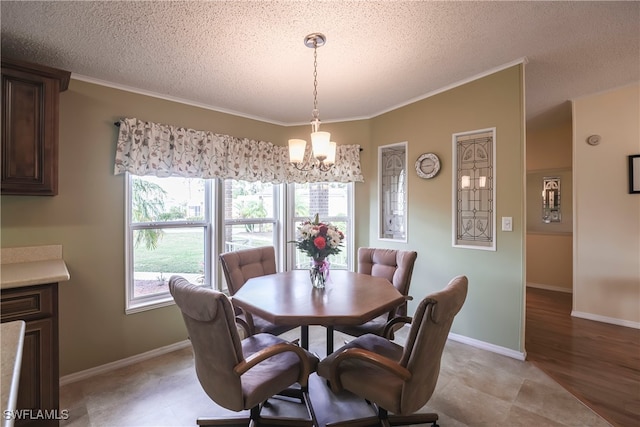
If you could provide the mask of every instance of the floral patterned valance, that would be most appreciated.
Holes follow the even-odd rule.
[[[119,133],[116,149],[114,174],[129,172],[135,175],[153,175],[161,177],[176,176],[206,178],[217,178],[278,183],[333,182],[359,182],[363,181],[360,165],[360,145],[338,145],[336,155],[336,162],[333,168],[326,172],[315,169],[306,172],[297,170],[289,161],[288,147],[275,145],[270,142],[253,140],[174,126],[141,121],[135,118],[128,118],[120,121]]]

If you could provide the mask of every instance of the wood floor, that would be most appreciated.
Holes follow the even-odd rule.
[[[572,294],[532,288],[527,288],[525,345],[528,359],[593,410],[613,425],[623,427],[640,425],[640,330],[577,318],[571,317]]]

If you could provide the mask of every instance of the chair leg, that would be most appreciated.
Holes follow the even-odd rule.
[[[305,386],[298,389],[287,389],[289,390],[296,391],[299,396],[300,402],[295,403],[304,405],[305,411],[305,416],[299,417],[299,411],[295,417],[290,418],[283,412],[276,411],[276,413],[264,413],[263,408],[268,409],[271,405],[266,401],[262,406],[251,408],[251,422],[248,427],[276,426],[279,427],[316,427],[317,423],[311,402],[308,395],[308,390]],[[273,397],[283,398],[278,395]]]
[[[391,427],[390,422],[389,424],[388,412],[386,409],[382,408],[377,405],[373,405],[377,408],[378,418],[379,418],[381,427]]]
[[[196,422],[198,426],[215,426],[238,427],[247,427],[251,421],[249,417],[243,417],[231,418],[224,418],[226,419],[218,418],[198,418]]]
[[[261,408],[261,405],[257,405],[253,407],[252,407],[250,411],[250,416],[251,422],[249,426],[250,427],[254,425],[259,425],[259,421]]]
[[[389,415],[389,421],[390,425],[395,426],[405,426],[419,424],[424,424],[431,423],[433,427],[440,427],[437,423],[438,415],[434,413],[415,413],[417,414],[405,415],[394,415],[396,414]]]
[[[325,427],[380,427],[380,419],[376,416],[366,418],[350,420],[334,422],[335,423],[328,423]]]
[[[382,426],[388,427],[393,426],[406,426],[410,425],[432,423],[432,427],[439,427],[437,423],[438,417],[437,413],[418,413],[406,415],[401,415],[393,414],[389,415],[387,410],[376,405],[378,416]]]
[[[284,398],[284,400],[292,399],[300,403],[304,403],[304,395],[305,391],[301,388],[294,387],[290,387],[283,390],[273,397],[276,398]]]

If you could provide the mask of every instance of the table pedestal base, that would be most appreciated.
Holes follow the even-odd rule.
[[[334,350],[334,330],[333,326],[326,326],[326,355],[330,355]],[[309,349],[309,325],[301,325],[301,347],[307,350]]]

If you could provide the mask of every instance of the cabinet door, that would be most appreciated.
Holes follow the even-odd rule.
[[[58,146],[58,110],[59,82],[54,79],[9,68],[3,66],[2,71],[2,186],[2,194],[57,195]]]
[[[58,361],[54,351],[55,339],[54,335],[55,327],[53,317],[27,322],[24,340],[23,354],[16,409],[33,409],[35,414],[39,410],[50,413],[58,409],[59,396],[58,373]],[[16,420],[15,426],[59,426],[59,421],[55,419],[44,419],[30,419]]]
[[[0,318],[2,322],[17,320],[24,320],[26,324],[16,410],[31,410],[31,416],[25,415],[25,419],[15,419],[15,426],[59,426],[58,416],[59,396],[59,361],[58,338],[58,299],[57,284],[53,283],[19,288],[3,289],[1,293]]]

